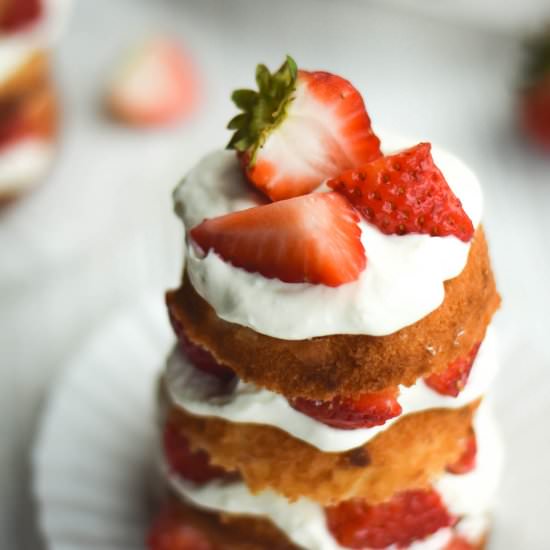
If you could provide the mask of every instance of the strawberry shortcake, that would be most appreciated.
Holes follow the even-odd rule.
[[[6,202],[22,194],[47,172],[54,158],[58,118],[57,95],[50,77],[49,50],[66,16],[67,0],[0,0],[0,202]]]
[[[375,133],[360,93],[345,79],[326,72],[301,70],[290,57],[273,73],[261,64],[256,71],[258,90],[237,90],[232,97],[240,112],[228,124],[234,132],[226,151],[211,152],[188,174],[174,192],[175,210],[185,226],[185,260],[181,286],[165,295],[177,342],[168,358],[158,391],[162,434],[161,472],[167,488],[165,505],[152,527],[147,542],[152,550],[212,549],[292,549],[327,550],[358,549],[473,550],[484,547],[501,458],[493,423],[482,401],[499,367],[491,320],[499,304],[481,220],[482,198],[476,175],[456,157],[425,141],[416,142],[385,133]]]

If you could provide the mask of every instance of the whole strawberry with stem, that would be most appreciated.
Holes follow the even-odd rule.
[[[282,66],[272,74],[265,65],[258,65],[255,76],[259,91],[244,89],[235,91],[232,96],[233,101],[242,112],[230,121],[228,128],[235,131],[227,147],[236,150],[239,155],[245,173],[249,181],[273,200],[280,200],[310,193],[326,179],[381,156],[379,140],[372,131],[370,119],[360,94],[347,80],[327,72],[299,70],[292,57],[287,57]]]
[[[519,108],[520,124],[530,140],[550,154],[550,22],[543,31],[527,40],[525,48],[526,60],[523,72]]]

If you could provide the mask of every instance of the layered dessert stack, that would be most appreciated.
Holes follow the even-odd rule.
[[[261,64],[256,71],[258,90],[237,90],[232,98],[241,111],[228,125],[234,132],[227,151],[212,152],[191,171],[174,192],[175,208],[186,229],[185,265],[180,289],[167,293],[167,305],[178,342],[167,361],[159,392],[162,445],[161,471],[167,488],[164,503],[150,530],[147,542],[151,550],[370,549],[471,550],[485,547],[501,458],[490,415],[481,402],[497,368],[491,319],[499,304],[480,217],[482,197],[475,175],[457,158],[427,143],[416,143],[386,134],[375,135],[361,95],[347,80],[329,73],[301,71],[289,57],[274,74]]]
[[[57,99],[50,75],[49,50],[65,17],[68,0],[0,0],[0,203],[6,202],[18,196],[40,179],[48,170],[54,157],[57,123]]]

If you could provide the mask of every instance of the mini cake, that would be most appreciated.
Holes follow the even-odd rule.
[[[49,49],[65,17],[67,0],[7,0],[0,3],[0,203],[7,202],[23,193],[44,175],[50,167],[54,157],[57,134],[58,106],[57,95],[50,76]]]
[[[166,296],[169,315],[178,341],[167,361],[159,392],[160,421],[163,435],[161,470],[167,489],[164,507],[150,529],[149,546],[152,550],[301,548],[312,550],[404,548],[419,550],[470,550],[484,547],[501,459],[494,427],[482,400],[498,368],[491,319],[499,304],[481,221],[481,191],[475,175],[458,158],[427,143],[418,144],[390,135],[374,133],[360,93],[347,81],[331,73],[300,71],[289,57],[275,74],[260,64],[256,74],[259,91],[239,90],[232,95],[241,112],[228,125],[235,132],[226,151],[211,153],[192,170],[174,192],[175,208],[186,228],[185,263],[181,286]]]

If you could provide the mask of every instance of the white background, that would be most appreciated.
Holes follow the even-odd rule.
[[[502,336],[503,370],[493,393],[508,449],[508,467],[502,488],[494,549],[544,550],[549,547],[545,520],[550,504],[550,435],[545,423],[550,410],[549,286],[550,266],[547,237],[550,232],[550,162],[524,145],[515,128],[514,99],[519,51],[516,26],[539,20],[543,3],[512,2],[512,7],[495,9],[494,2],[418,2],[420,14],[415,13],[412,0],[385,2],[309,0],[295,1],[210,0],[181,2],[174,0],[83,0],[76,4],[70,26],[57,54],[57,71],[64,98],[64,135],[59,162],[45,185],[15,206],[0,213],[0,385],[0,548],[37,549],[28,492],[28,450],[48,385],[107,312],[136,299],[145,287],[161,290],[177,282],[182,235],[171,211],[169,192],[190,164],[208,149],[223,146],[228,137],[223,127],[233,112],[228,95],[235,86],[251,85],[254,66],[260,60],[274,67],[290,52],[302,67],[327,69],[347,77],[363,92],[374,125],[439,143],[463,157],[477,171],[486,192],[485,221],[504,307],[496,320]],[[156,31],[169,31],[183,39],[195,56],[204,76],[203,109],[187,125],[169,131],[138,133],[115,126],[101,116],[100,97],[113,60],[124,47]]]

